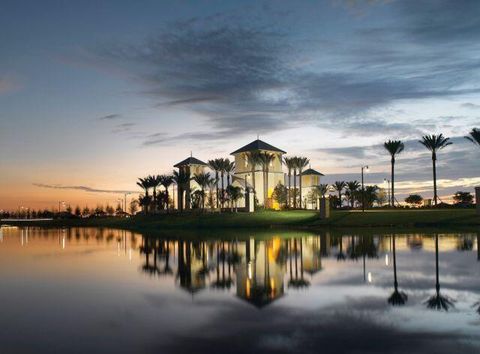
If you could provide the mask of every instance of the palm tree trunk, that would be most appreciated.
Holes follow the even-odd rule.
[[[297,207],[297,201],[296,184],[296,177],[297,173],[296,169],[292,170],[294,171],[293,178],[294,176],[294,189],[293,198],[294,196],[293,202],[293,206],[295,210]]]
[[[169,207],[169,195],[168,186],[165,186],[166,196],[166,209],[168,213]]]
[[[300,209],[303,209],[302,191],[302,169],[300,169],[299,172],[299,193],[300,205]]]
[[[338,207],[340,208],[342,207],[341,196],[342,196],[341,189],[338,191],[338,196],[339,198],[338,203]]]
[[[287,201],[287,207],[290,208],[291,206],[291,169],[289,169],[288,172],[288,184]]]
[[[223,209],[224,205],[224,192],[225,194],[224,185],[224,173],[222,170],[221,175],[221,187],[222,185],[221,192],[222,197],[221,200],[221,206]]]
[[[395,158],[396,157],[392,156],[391,163],[391,184],[392,182],[391,189],[391,206],[394,207],[395,205],[394,188],[394,180],[395,182],[394,174]]]
[[[432,153],[433,171],[433,176],[434,194],[434,204],[436,207],[437,203],[437,191],[436,174],[436,154],[434,153]]]
[[[264,206],[265,208],[269,205],[267,204],[268,198],[268,166],[266,166],[264,172]]]
[[[219,206],[219,187],[218,182],[219,184],[218,176],[218,172],[216,169],[215,173],[216,185],[216,207],[218,210]]]

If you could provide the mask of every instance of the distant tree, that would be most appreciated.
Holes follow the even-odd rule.
[[[465,136],[465,138],[480,147],[480,129],[476,128],[473,128],[471,132],[468,134],[471,136]]]
[[[383,206],[384,204],[388,202],[387,192],[386,192],[384,188],[380,188],[377,193],[377,202],[379,206]]]
[[[113,215],[115,211],[113,207],[108,204],[107,205],[105,209],[106,214],[109,215]]]
[[[283,207],[287,207],[288,196],[288,192],[287,187],[280,183],[278,183],[275,187],[273,191],[272,197],[283,209]]]
[[[71,206],[69,204],[66,208],[65,212],[68,214],[72,214],[73,211]]]
[[[212,180],[209,173],[201,172],[203,173],[198,173],[194,174],[193,180],[199,185],[201,189],[200,193],[201,201],[201,208],[205,210],[205,189],[210,185]]]
[[[227,187],[230,186],[231,182],[230,183],[231,175],[235,169],[235,162],[230,162],[228,158],[224,160],[224,169],[226,174],[227,182]]]
[[[370,185],[366,186],[364,191],[365,195],[365,198],[364,198],[366,206],[367,207],[371,208],[375,202],[378,202],[378,195],[379,187],[376,185]]]
[[[120,203],[117,203],[116,209],[115,210],[115,214],[119,214],[123,213],[123,209]]]
[[[346,187],[347,189],[345,193],[345,195],[349,197],[351,206],[353,209],[354,205],[355,199],[358,193],[357,193],[360,187],[360,183],[359,182],[355,180],[356,181],[351,181],[346,183]]]
[[[80,217],[81,215],[81,210],[79,206],[77,205],[75,208],[74,212],[75,216]]]
[[[258,151],[254,151],[250,152],[247,152],[245,156],[247,163],[248,166],[250,166],[252,178],[252,185],[255,195],[256,193],[256,181],[255,174],[257,165],[261,164],[260,152]]]
[[[454,194],[453,199],[456,204],[472,204],[473,202],[474,197],[473,196],[470,192],[466,192],[458,191]]]
[[[180,171],[173,171],[173,180],[177,185],[178,201],[177,206],[178,204],[178,209],[182,212],[184,208],[184,198],[183,199],[184,194],[189,194],[190,172],[183,169],[178,170]],[[188,204],[190,196],[186,196],[185,204]],[[187,205],[185,205],[185,208],[187,208]]]
[[[138,210],[138,201],[134,199],[132,199],[129,206],[129,210],[130,214],[135,215]]]
[[[144,214],[147,214],[149,209],[149,205],[151,204],[152,198],[151,196],[145,195],[140,195],[138,199],[139,205],[142,209]]]
[[[420,205],[423,201],[423,197],[420,195],[416,194],[412,194],[405,198],[405,202],[412,205]]]
[[[95,209],[95,215],[98,216],[105,214],[105,213],[104,209],[102,205],[97,205]]]
[[[443,136],[443,133],[438,135],[427,135],[423,136],[419,142],[427,148],[431,152],[432,156],[433,174],[434,196],[434,204],[437,205],[437,198],[438,200],[437,191],[437,185],[436,181],[437,179],[436,172],[436,168],[437,152],[447,146],[452,144],[449,138]]]
[[[238,211],[237,206],[238,200],[242,198],[242,191],[241,187],[230,185],[228,187],[227,185],[226,193],[231,204],[232,212],[234,207],[235,207],[235,212],[237,212]]]
[[[208,163],[209,167],[215,172],[215,177],[216,197],[216,208],[219,208],[219,174],[222,168],[223,160],[224,159],[216,158],[218,159],[209,160]]]
[[[333,185],[334,190],[338,192],[338,208],[340,208],[342,207],[341,203],[342,205],[341,199],[342,201],[342,192],[343,190],[347,185],[345,181],[335,181]]]
[[[143,189],[145,193],[144,195],[145,197],[144,202],[149,201],[149,204],[151,200],[149,197],[149,190],[151,186],[151,184],[147,176],[146,178],[145,178],[139,178],[137,182],[137,185]],[[145,213],[148,213],[148,207],[149,205],[147,204],[142,206]]]
[[[84,217],[86,217],[90,216],[90,209],[87,207],[89,206],[85,206],[82,211],[82,216]]]

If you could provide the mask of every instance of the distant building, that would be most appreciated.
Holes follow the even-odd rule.
[[[310,168],[302,172],[301,176],[302,184],[302,207],[308,209],[318,209],[318,201],[319,197],[316,192],[316,188],[321,182],[320,180],[323,174],[311,168]]]
[[[283,156],[286,152],[267,143],[258,139],[250,143],[231,153],[235,158],[235,170],[234,179],[238,185],[245,187],[245,180],[248,187],[254,187],[256,193],[255,195],[260,205],[266,205],[267,207],[278,208],[278,204],[272,200],[272,194],[275,187],[278,183],[284,183],[284,174],[282,170],[282,162]],[[271,162],[268,170],[266,186],[267,190],[267,201],[264,200],[264,185],[263,168],[261,164],[257,164],[253,166],[248,162],[247,155],[252,152],[267,152],[273,154],[276,158]]]

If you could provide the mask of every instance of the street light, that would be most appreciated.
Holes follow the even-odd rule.
[[[364,171],[367,172],[369,171],[369,166],[367,165],[361,167],[361,174],[362,192],[362,212],[366,211],[365,210],[365,197],[364,180]]]
[[[393,204],[391,200],[390,191],[391,193],[390,186],[390,180],[386,178],[384,178],[384,182],[387,182],[388,184],[388,204],[389,206],[393,206]]]

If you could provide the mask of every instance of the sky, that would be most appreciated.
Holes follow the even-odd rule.
[[[388,139],[402,139],[406,145],[405,151],[397,158],[396,175],[398,198],[416,192],[427,198],[432,196],[431,156],[418,141],[422,135],[442,133],[451,138],[453,144],[440,152],[438,163],[439,195],[445,199],[458,190],[471,191],[480,183],[480,150],[464,138],[472,128],[480,125],[480,2],[474,0],[330,1],[67,1],[13,1],[3,0],[0,16],[0,209],[55,207],[60,200],[72,205],[115,204],[124,191],[140,192],[135,183],[137,178],[150,174],[171,173],[174,164],[192,154],[202,160],[224,157],[257,137],[294,155],[307,156],[311,161],[311,166],[324,174],[323,182],[360,179],[360,166],[367,164],[371,167],[365,182],[385,187],[384,178],[389,178],[390,158],[381,145]]]

